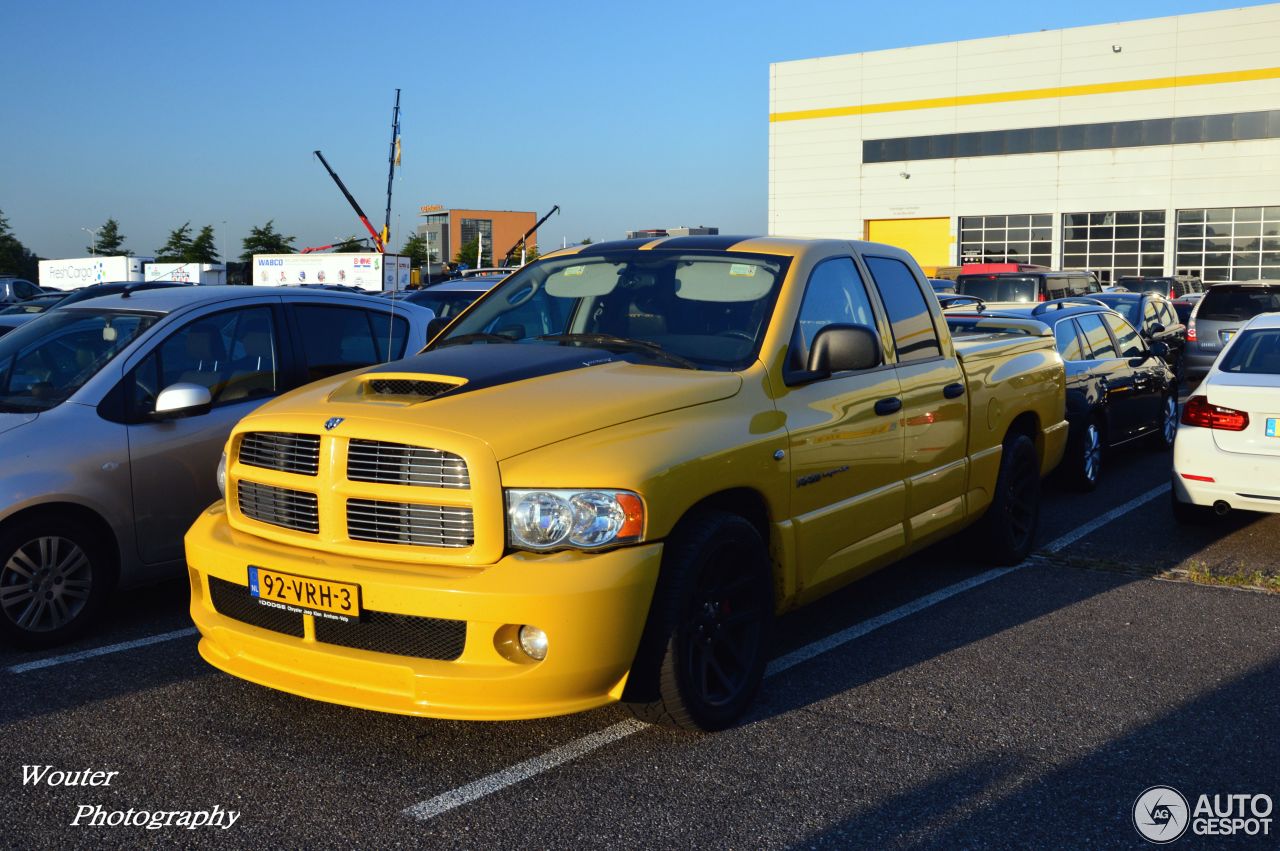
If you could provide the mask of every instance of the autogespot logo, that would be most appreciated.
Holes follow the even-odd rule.
[[[1165,786],[1154,786],[1145,790],[1135,801],[1133,809],[1133,824],[1143,838],[1153,843],[1164,844],[1175,841],[1185,833],[1189,822],[1188,806],[1185,797],[1175,789]]]

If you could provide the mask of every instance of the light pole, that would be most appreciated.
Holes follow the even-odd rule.
[[[81,230],[90,233],[92,238],[91,255],[96,255],[96,238],[97,232],[102,228],[92,228],[82,227]]]
[[[221,222],[222,226],[222,230],[220,242],[221,242],[221,251],[220,251],[222,263],[225,265],[228,261],[225,250],[226,230],[227,220]]]

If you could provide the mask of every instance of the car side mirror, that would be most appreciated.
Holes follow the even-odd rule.
[[[442,317],[437,317],[430,319],[427,325],[427,337],[428,341],[434,338],[450,324],[451,319]]]
[[[1163,324],[1157,323],[1153,323],[1149,328],[1149,333],[1153,334],[1159,334],[1164,332],[1166,328]]]
[[[829,375],[837,372],[872,369],[882,364],[882,351],[878,334],[869,326],[853,324],[829,324],[821,329],[814,337],[810,351],[808,369],[811,373]]]
[[[1168,356],[1170,349],[1169,345],[1163,341],[1155,341],[1149,344],[1149,348],[1151,355],[1161,358],[1165,358]]]
[[[164,388],[156,398],[155,409],[152,416],[156,419],[173,419],[201,415],[208,412],[212,406],[212,397],[208,388],[198,384],[179,382]]]

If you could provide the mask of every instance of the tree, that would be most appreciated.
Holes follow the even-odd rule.
[[[290,254],[296,252],[292,245],[297,237],[291,236],[283,236],[274,229],[274,220],[269,220],[263,227],[251,227],[250,235],[243,240],[243,246],[244,250],[240,257],[242,262],[252,262],[253,254]]]
[[[525,262],[530,263],[538,259],[541,255],[536,245],[527,245],[525,249]],[[521,260],[521,254],[520,245],[518,244],[507,259],[507,265],[511,266],[515,266],[519,264]]]
[[[454,263],[464,264],[472,268],[493,266],[492,251],[492,246],[487,242],[484,247],[483,258],[477,263],[477,240],[473,239],[461,247],[454,259]]]
[[[186,262],[187,255],[191,248],[190,221],[171,232],[166,243],[157,250],[157,262],[170,263]]]
[[[337,243],[332,247],[331,251],[336,253],[343,252],[358,252],[365,251],[366,249],[364,240],[352,235]]]
[[[205,263],[212,264],[220,262],[220,257],[216,247],[215,231],[212,225],[207,225],[202,227],[198,235],[192,240],[184,257],[184,262],[195,263]]]
[[[429,245],[426,234],[413,234],[406,241],[400,251],[401,254],[410,258],[411,268],[421,268],[427,265],[431,260]],[[438,262],[441,258],[435,258]]]
[[[124,247],[126,237],[119,232],[119,224],[114,218],[110,218],[97,230],[95,243],[85,249],[92,254],[104,256],[132,256],[134,252]]]
[[[0,275],[13,275],[35,281],[38,276],[38,257],[30,251],[13,235],[8,222],[2,211],[0,211]]]
[[[580,241],[580,245],[588,245],[593,244],[594,240],[590,237],[587,237]]]

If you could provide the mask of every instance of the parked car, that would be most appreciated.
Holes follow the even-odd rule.
[[[1175,517],[1183,523],[1206,520],[1213,511],[1222,515],[1234,509],[1274,513],[1280,512],[1280,314],[1260,314],[1243,324],[1184,406],[1174,451],[1172,505]]]
[[[1171,304],[1174,309],[1179,321],[1185,325],[1189,324],[1191,314],[1199,300],[1203,297],[1203,293],[1193,293],[1182,296],[1171,301]]]
[[[1169,349],[1165,359],[1176,376],[1182,376],[1182,359],[1185,348],[1186,326],[1178,317],[1170,300],[1159,293],[1136,293],[1104,293],[1092,297],[1118,312],[1137,329],[1148,344],[1158,341],[1165,343]]]
[[[936,294],[940,295],[945,294],[954,294],[957,292],[956,287],[956,281],[947,279],[935,279],[931,278],[927,280]]]
[[[60,296],[41,310],[29,311],[19,309],[12,313],[8,311],[0,311],[0,336],[29,321],[46,310],[68,306],[89,299],[127,291],[134,292],[146,289],[166,288],[186,285],[178,282],[105,282],[62,292]],[[26,302],[20,303],[14,307],[21,308],[28,304],[55,295],[48,293],[43,293]]]
[[[1280,311],[1280,281],[1259,281],[1238,283],[1218,283],[1211,285],[1192,312],[1186,334],[1187,344],[1185,360],[1185,371],[1189,380],[1197,380],[1206,374],[1235,332],[1249,320],[1261,313]]]
[[[1050,326],[1066,368],[1066,416],[1071,428],[1065,455],[1059,470],[1067,483],[1078,490],[1093,491],[1101,478],[1105,450],[1144,440],[1165,451],[1173,446],[1177,430],[1177,381],[1167,364],[1168,346],[1162,341],[1147,343],[1131,322],[1095,298],[1054,300],[1028,309],[1011,309],[989,312],[948,312],[946,316],[953,333],[961,333],[961,328],[981,329],[982,321],[997,317],[1033,318]]]
[[[852,241],[743,238],[742,248],[708,249],[702,240],[677,237],[637,246],[629,241],[572,247],[528,265],[492,289],[417,356],[312,386],[259,409],[238,424],[227,444],[226,501],[205,512],[185,537],[201,657],[230,674],[315,699],[405,714],[490,720],[552,716],[626,701],[640,717],[691,728],[723,729],[748,710],[769,657],[772,616],[817,598],[892,560],[979,523],[982,557],[1013,564],[1032,550],[1042,475],[1056,464],[1065,442],[1062,362],[1044,325],[1010,319],[1016,331],[953,342],[919,266],[900,248]],[[263,445],[313,447],[311,452],[260,454]]]
[[[0,277],[0,303],[9,304],[24,301],[40,294],[44,291],[35,284],[27,280],[15,277]]]
[[[1117,283],[1131,292],[1160,294],[1172,299],[1191,294],[1204,292],[1205,286],[1198,277],[1181,275],[1169,276],[1122,276]]]
[[[313,380],[398,357],[424,344],[431,311],[411,305],[389,305],[373,299],[319,291],[257,287],[178,286],[125,292],[50,310],[0,339],[0,536],[0,633],[25,645],[52,645],[80,633],[102,609],[110,591],[173,575],[182,563],[182,535],[195,517],[218,496],[215,476],[219,454],[234,423],[266,400]]]
[[[984,274],[961,274],[956,279],[956,293],[975,296],[993,307],[1029,305],[1067,297],[1087,296],[1101,292],[1101,287],[1092,273],[1076,270],[1072,271],[1034,271]]]
[[[61,301],[66,297],[66,293],[40,293],[26,300],[8,304],[0,310],[0,316],[16,315],[37,314],[42,312],[54,304]]]
[[[451,320],[487,292],[502,278],[491,276],[477,276],[475,277],[456,279],[424,289],[402,291],[390,296],[401,302],[406,302],[431,309],[439,320]]]

